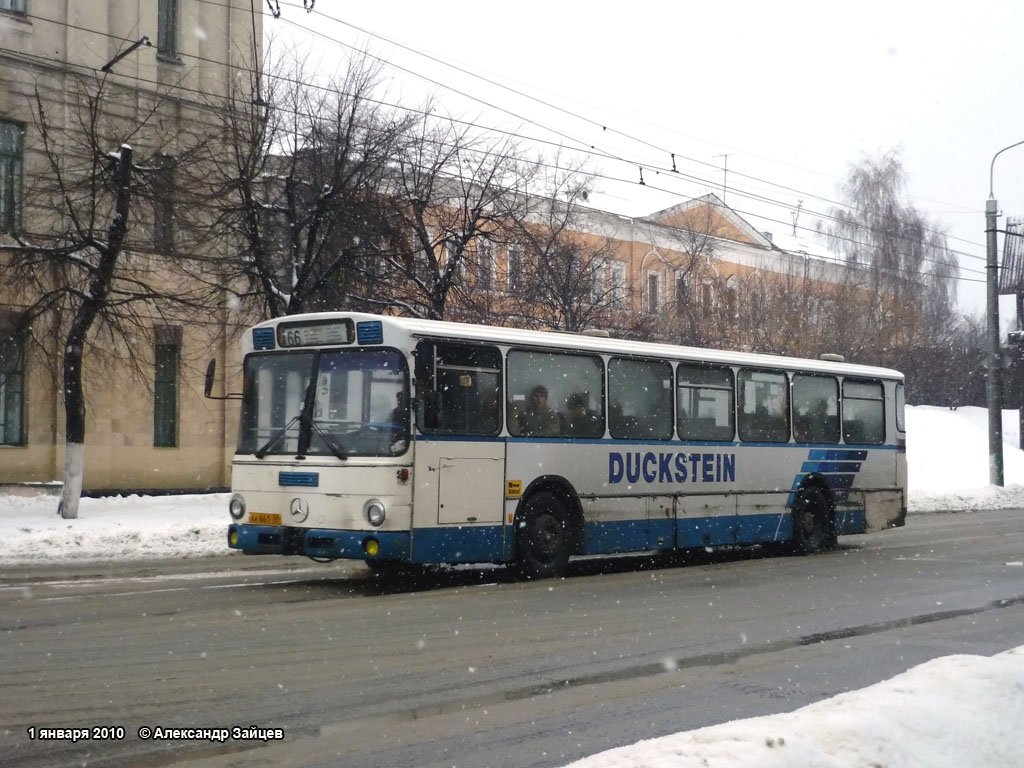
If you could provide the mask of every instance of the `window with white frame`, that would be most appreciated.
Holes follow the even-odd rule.
[[[685,270],[678,270],[675,274],[675,288],[676,314],[683,314],[690,302],[690,276]]]
[[[627,304],[626,267],[625,263],[618,261],[613,261],[610,266],[610,272],[612,299],[611,303],[613,308],[620,310],[626,310]]]
[[[522,289],[524,285],[525,276],[524,272],[525,268],[525,250],[523,246],[519,244],[510,244],[507,249],[507,284],[509,292],[511,292]]]
[[[700,288],[701,290],[701,303],[705,311],[709,311],[715,308],[715,295],[714,284],[711,279],[706,279],[702,281]]]
[[[737,318],[739,314],[739,280],[737,276],[733,275],[727,279],[725,289],[725,298],[727,311],[730,318]]]
[[[661,303],[661,277],[659,272],[647,272],[647,312],[653,315],[659,311]]]
[[[602,304],[606,302],[607,284],[606,274],[607,270],[607,264],[605,259],[601,257],[595,257],[591,262],[590,268],[591,284],[591,298],[593,303],[598,304]]]
[[[23,14],[26,12],[26,0],[0,0],[0,11],[6,11]]]
[[[480,287],[486,290],[490,290],[493,286],[495,261],[494,254],[494,247],[493,243],[486,239],[478,237],[476,250],[477,254],[477,280]]]

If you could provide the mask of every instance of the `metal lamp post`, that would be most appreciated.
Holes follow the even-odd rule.
[[[988,355],[987,400],[989,423],[989,450],[990,484],[1004,486],[1002,436],[1002,409],[1001,354],[998,305],[999,301],[998,284],[997,228],[998,204],[994,196],[994,166],[996,158],[1005,151],[1024,144],[1023,140],[1002,148],[993,156],[990,166],[990,193],[985,207],[986,217],[986,266]]]

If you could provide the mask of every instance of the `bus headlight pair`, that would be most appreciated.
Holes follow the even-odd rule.
[[[369,524],[375,527],[379,527],[383,525],[386,519],[386,509],[384,505],[381,501],[375,499],[368,502],[364,508],[364,513]]]
[[[244,498],[240,494],[235,494],[230,498],[229,505],[229,513],[233,519],[238,520],[244,516],[246,509]]]

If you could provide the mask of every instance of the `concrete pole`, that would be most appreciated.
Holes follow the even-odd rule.
[[[996,199],[990,195],[986,203],[986,245],[987,325],[988,355],[987,378],[987,400],[989,423],[989,451],[990,485],[1004,486],[1002,436],[1001,350],[1000,343],[997,271],[998,267],[997,246],[997,229],[998,207]]]
[[[1000,347],[997,236],[998,205],[994,195],[994,165],[998,156],[1008,150],[1024,144],[1023,139],[996,152],[990,164],[990,193],[986,205],[986,266],[988,363],[987,398],[989,425],[990,484],[1004,486],[1002,436],[1002,390],[1001,385],[1002,357]]]

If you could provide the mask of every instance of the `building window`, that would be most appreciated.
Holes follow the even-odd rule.
[[[181,344],[181,328],[159,326],[156,330],[154,394],[154,447],[177,447],[178,407],[177,396],[179,363]]]
[[[0,445],[24,445],[23,421],[24,403],[24,382],[25,364],[23,339],[10,331],[0,331]]]
[[[158,35],[157,43],[158,53],[167,58],[178,59],[178,33],[179,15],[178,0],[158,0]]]
[[[729,318],[733,319],[737,319],[739,315],[739,279],[734,275],[728,278],[726,282],[725,295],[726,308]]]
[[[477,257],[478,283],[480,287],[486,290],[490,290],[493,286],[494,278],[494,269],[495,263],[493,243],[483,238],[477,240]]]
[[[173,253],[175,244],[174,207],[175,189],[175,168],[173,158],[160,154],[157,158],[158,166],[153,177],[154,231],[154,247],[159,251],[165,253]]]
[[[611,285],[612,299],[611,304],[614,309],[622,310],[626,310],[626,267],[625,263],[618,261],[613,261],[610,266]]]
[[[24,14],[26,10],[26,0],[0,0],[0,11],[7,11]]]
[[[701,282],[701,303],[705,311],[713,311],[716,305],[714,285],[712,280],[706,279]]]
[[[0,232],[15,232],[21,230],[21,201],[23,176],[22,131],[20,126],[14,123],[0,121]]]
[[[509,293],[524,288],[524,248],[522,245],[514,244],[508,246],[507,253],[508,264],[507,265],[508,287]]]
[[[680,316],[684,315],[690,302],[690,278],[688,273],[682,270],[678,270],[675,275],[675,288],[676,314]]]
[[[606,303],[609,297],[607,296],[608,290],[606,277],[607,267],[607,263],[605,259],[601,257],[595,257],[590,264],[591,280],[591,297],[594,304],[601,305]]]
[[[658,312],[660,308],[660,274],[656,272],[649,272],[647,275],[647,309],[650,314],[654,314]]]

